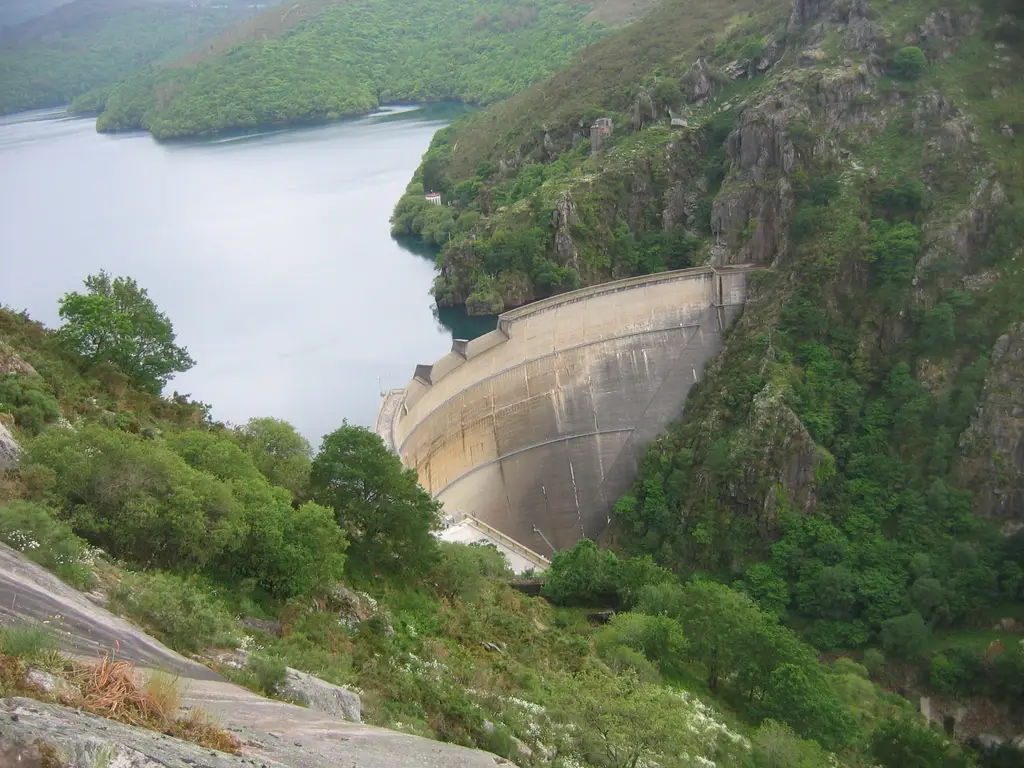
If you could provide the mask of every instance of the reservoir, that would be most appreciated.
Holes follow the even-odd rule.
[[[211,405],[214,419],[237,424],[255,416],[274,416],[291,422],[314,444],[343,421],[372,426],[382,388],[406,385],[417,362],[430,363],[450,349],[452,336],[476,336],[481,326],[467,327],[465,317],[438,315],[429,292],[434,260],[406,249],[390,238],[388,218],[436,131],[453,117],[452,105],[421,109],[393,109],[382,114],[325,125],[162,145],[145,134],[97,135],[93,120],[68,118],[59,112],[22,114],[0,119],[0,303],[56,328],[58,300],[65,292],[82,289],[82,279],[100,270],[136,279],[174,323],[178,343],[186,346],[198,365],[170,382],[165,393],[180,392]]]

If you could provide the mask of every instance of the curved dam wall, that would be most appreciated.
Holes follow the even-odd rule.
[[[749,266],[726,268],[695,268],[608,283],[543,300],[500,315],[497,330],[469,342],[455,340],[452,351],[433,365],[420,365],[406,389],[389,391],[382,405],[377,430],[454,518],[468,513],[542,555],[570,547],[582,537],[596,537],[607,527],[614,504],[636,475],[638,450],[681,414],[690,386],[702,377],[705,364],[721,350],[723,330],[738,316],[746,299]]]

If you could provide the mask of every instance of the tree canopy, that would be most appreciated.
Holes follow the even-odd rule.
[[[346,533],[349,543],[349,567],[362,575],[424,574],[432,567],[438,557],[438,545],[431,533],[440,526],[439,506],[418,483],[415,471],[403,468],[400,459],[388,450],[378,436],[366,429],[346,424],[325,437],[320,451],[312,465],[310,483],[315,501],[334,510],[336,521]]]
[[[102,362],[112,363],[140,387],[158,393],[173,374],[189,370],[195,363],[185,348],[175,344],[175,334],[171,322],[133,278],[112,277],[103,271],[85,279],[86,293],[70,292],[60,300],[59,314],[64,323],[59,332],[65,345],[91,365]]]

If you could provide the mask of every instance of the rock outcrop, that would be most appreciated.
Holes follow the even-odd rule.
[[[103,609],[19,553],[0,544],[0,623],[47,621],[57,614],[62,617],[58,639],[64,652],[92,661],[108,652],[137,665],[141,672],[164,670],[178,676],[186,709],[202,709],[221,727],[242,741],[242,758],[194,746],[153,731],[131,727],[60,706],[27,699],[0,699],[0,766],[17,765],[26,768],[51,768],[56,765],[78,768],[226,768],[237,766],[272,768],[328,768],[357,765],[361,768],[489,768],[510,763],[495,755],[345,720],[320,711],[264,697],[225,681],[209,669],[174,652],[129,623]],[[52,760],[63,754],[63,762]],[[51,762],[37,762],[49,756]]]
[[[0,471],[17,467],[21,453],[21,449],[19,444],[13,435],[11,427],[7,424],[4,418],[5,414],[0,414]]]
[[[1024,324],[1018,324],[998,339],[992,353],[990,370],[986,380],[981,402],[975,417],[961,439],[961,447],[964,453],[961,469],[962,478],[975,491],[975,512],[981,516],[1006,520],[1011,530],[1024,526],[1024,385]]]
[[[355,723],[361,722],[361,700],[358,695],[342,687],[334,685],[313,676],[288,667],[286,671],[287,678],[280,692],[283,697],[314,710]]]
[[[249,758],[218,752],[150,730],[128,726],[71,708],[24,698],[0,699],[0,765],[22,768],[153,768],[253,768]]]

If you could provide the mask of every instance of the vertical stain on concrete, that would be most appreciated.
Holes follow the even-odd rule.
[[[570,455],[569,460],[570,477],[574,496],[574,501],[580,526],[581,536],[585,537],[586,535],[583,523],[582,513],[580,508],[578,492],[572,460]],[[567,453],[569,452],[568,443],[567,445]]]

